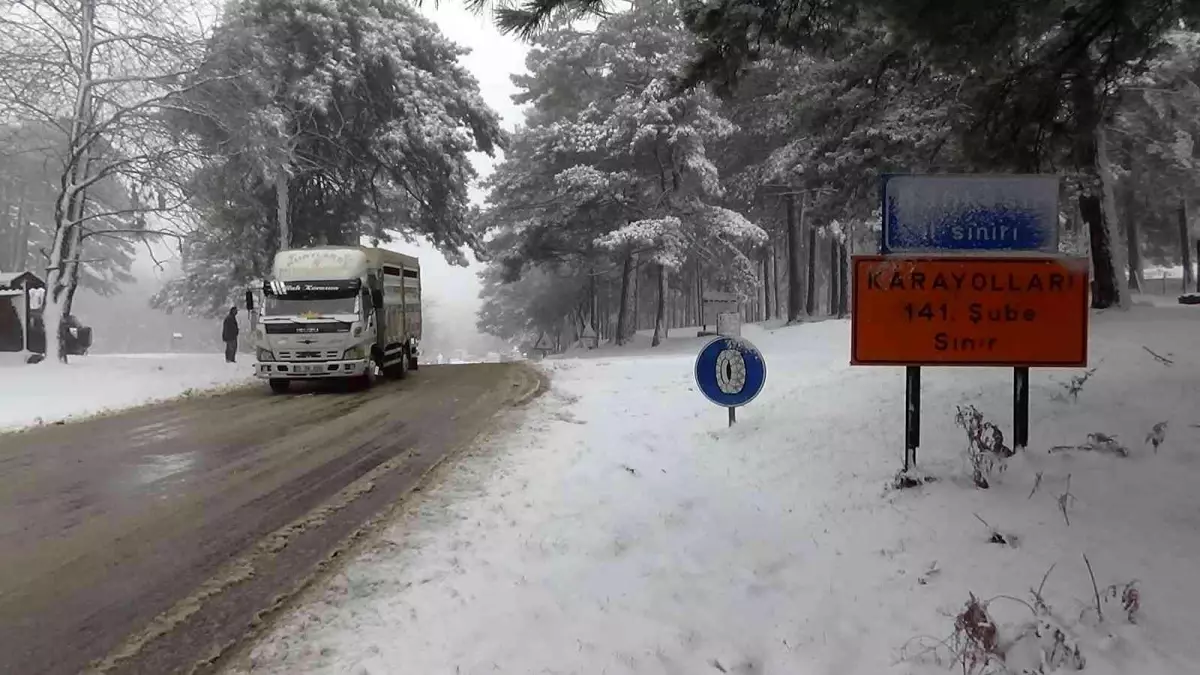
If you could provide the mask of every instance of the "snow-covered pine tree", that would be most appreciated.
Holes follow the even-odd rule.
[[[159,305],[207,310],[222,306],[236,287],[266,272],[270,258],[281,245],[357,244],[363,237],[384,243],[394,237],[427,239],[456,263],[465,264],[463,248],[480,251],[466,190],[476,176],[468,155],[476,150],[490,154],[506,142],[497,116],[482,100],[477,82],[457,60],[466,51],[445,38],[432,23],[407,4],[380,0],[243,0],[228,7],[197,73],[197,83],[188,96],[188,112],[172,119],[180,133],[197,134],[211,156],[194,181],[206,225],[189,245],[183,274],[155,298]]]
[[[710,261],[731,272],[728,278],[739,291],[756,283],[757,269],[744,250],[765,244],[767,234],[740,214],[721,205],[723,194],[716,162],[708,154],[716,142],[735,132],[718,101],[703,88],[676,92],[671,78],[691,56],[691,42],[671,2],[646,2],[606,19],[586,33],[561,25],[538,40],[528,62],[531,75],[518,80],[533,108],[527,129],[493,182],[491,222],[498,228],[517,232],[518,245],[509,257],[510,268],[552,263],[558,250],[570,249],[592,277],[602,264],[618,276],[616,338],[619,343],[630,331],[630,298],[635,259],[652,263],[658,282],[654,345],[665,336],[670,273],[682,268],[689,259]],[[526,190],[513,189],[524,180]],[[606,252],[609,260],[596,260]]]

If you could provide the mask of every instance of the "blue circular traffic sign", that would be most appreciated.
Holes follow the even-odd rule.
[[[766,378],[766,367],[764,358],[757,348],[746,339],[731,337],[717,337],[705,345],[697,357],[694,370],[695,380],[701,392],[714,404],[724,407],[738,407],[746,405],[760,393]]]

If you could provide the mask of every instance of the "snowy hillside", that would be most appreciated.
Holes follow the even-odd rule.
[[[835,321],[767,331],[748,326],[745,334],[765,352],[769,371],[765,392],[727,429],[725,415],[694,391],[690,365],[702,340],[675,337],[660,349],[593,353],[587,358],[546,361],[554,386],[523,419],[519,431],[490,439],[455,465],[364,553],[292,611],[234,670],[239,673],[771,673],[831,675],[940,672],[965,657],[971,673],[996,672],[1002,656],[1013,673],[1065,672],[1085,663],[1085,673],[1176,675],[1200,670],[1194,608],[1200,605],[1200,361],[1195,310],[1142,307],[1095,316],[1091,357],[1094,372],[1082,385],[1070,386],[1079,371],[1033,371],[1031,448],[992,474],[988,490],[972,485],[963,430],[954,425],[956,406],[974,406],[1011,436],[1011,371],[931,368],[924,377],[924,437],[918,460],[933,482],[903,491],[888,486],[902,460],[903,369],[848,367],[848,323]],[[1115,436],[1128,455],[1092,436],[1093,450],[1060,448],[1087,445],[1090,433]],[[1145,442],[1159,422],[1167,423],[1161,448]]]

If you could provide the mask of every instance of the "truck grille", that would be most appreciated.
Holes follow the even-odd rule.
[[[276,354],[278,359],[282,361],[329,360],[336,360],[340,359],[342,352],[334,350],[332,351],[280,351]]]

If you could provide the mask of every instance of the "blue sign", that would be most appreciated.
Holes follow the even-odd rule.
[[[933,175],[886,175],[882,177],[882,226],[881,253],[907,253],[1029,251],[1058,253],[1059,185],[1057,175],[1029,175],[937,174]]]
[[[761,391],[766,379],[766,367],[764,358],[754,345],[745,339],[734,337],[717,337],[705,345],[697,357],[694,372],[697,385],[706,398],[716,405],[729,408],[744,406],[754,399]]]

